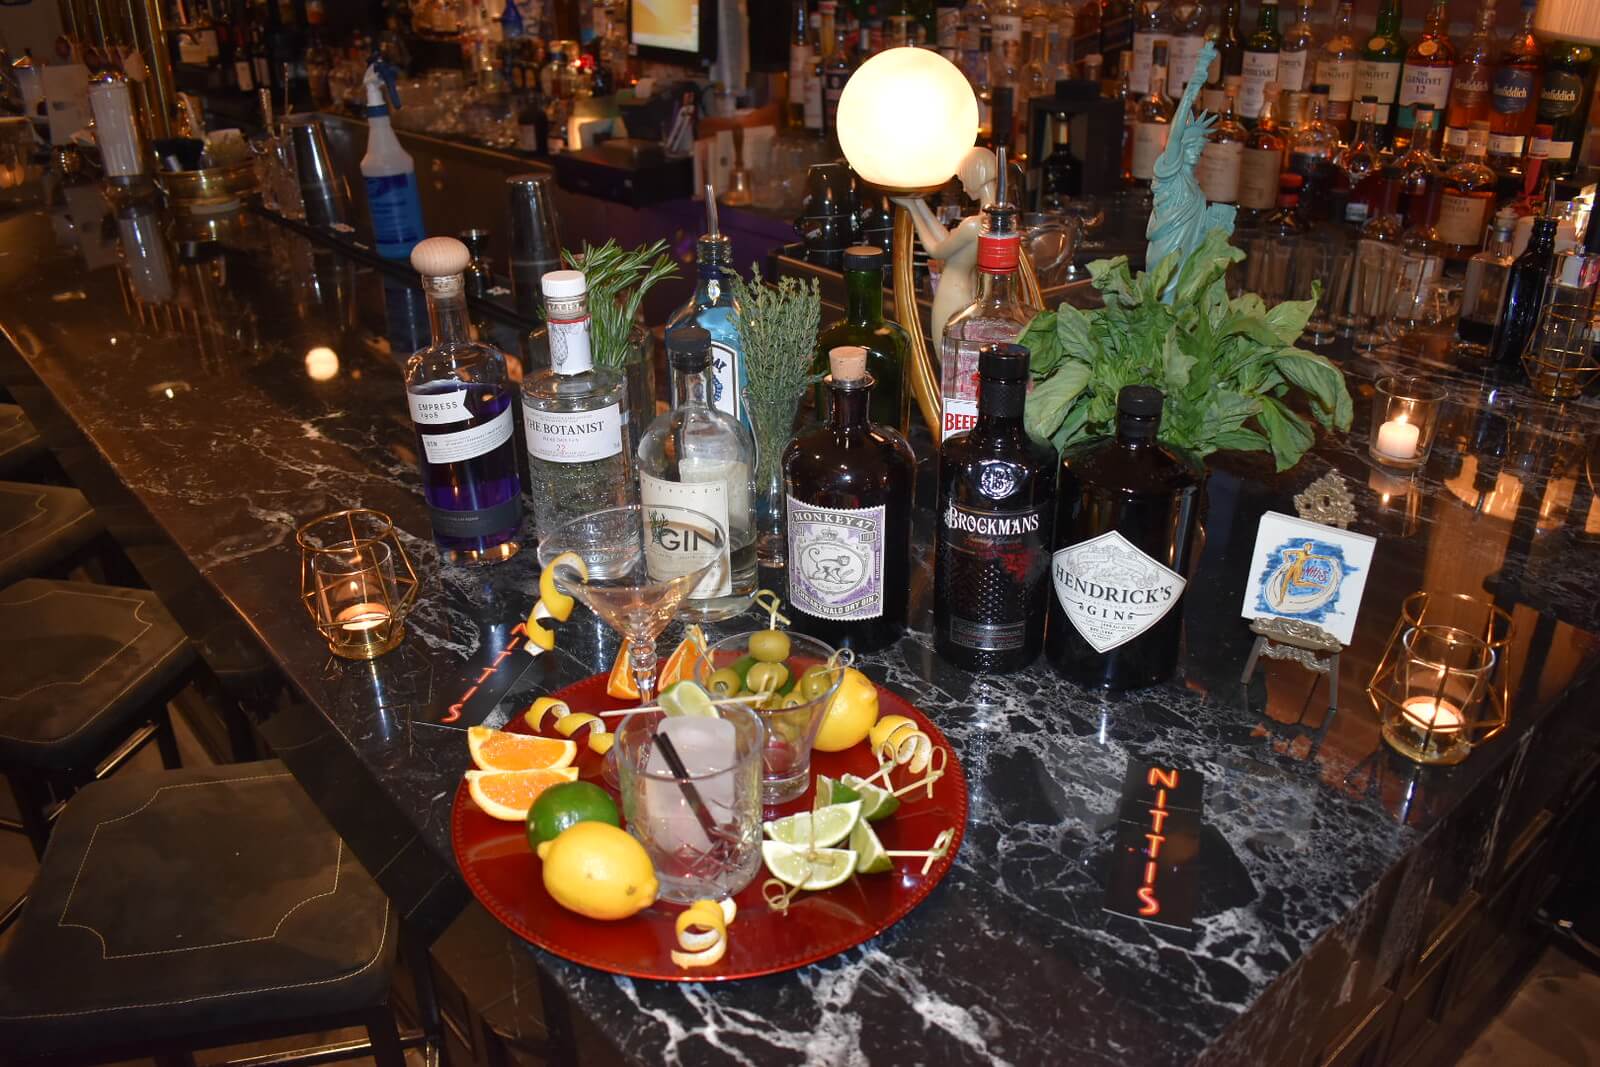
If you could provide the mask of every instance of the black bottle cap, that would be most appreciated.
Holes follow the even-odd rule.
[[[1557,235],[1559,227],[1559,219],[1547,216],[1540,216],[1535,219],[1532,229],[1532,237],[1541,241],[1553,241]]]
[[[849,271],[869,271],[882,269],[884,256],[883,249],[875,246],[863,245],[855,245],[844,250],[844,270]]]
[[[1126,415],[1141,419],[1158,418],[1161,414],[1164,401],[1164,395],[1161,390],[1152,386],[1138,385],[1128,385],[1120,390],[1117,403],[1119,414]]]
[[[979,375],[981,379],[1008,382],[1025,381],[1029,373],[1030,353],[1026,347],[1012,343],[996,343],[982,346],[979,351]]]
[[[690,325],[677,328],[667,333],[665,338],[669,365],[675,369],[687,371],[703,371],[709,366],[711,341],[709,332],[702,327]]]

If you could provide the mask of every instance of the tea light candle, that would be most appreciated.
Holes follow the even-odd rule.
[[[1458,732],[1464,724],[1464,716],[1456,705],[1446,700],[1436,700],[1430,697],[1415,697],[1405,701],[1402,706],[1404,714],[1410,725],[1426,731],[1431,727],[1433,734],[1448,734]]]
[[[336,615],[335,622],[340,624],[344,630],[354,632],[369,630],[381,625],[389,620],[390,612],[384,604],[371,602],[363,602],[344,609]]]
[[[1394,419],[1385,422],[1379,427],[1377,441],[1375,447],[1378,452],[1395,459],[1407,460],[1416,457],[1420,435],[1420,428],[1409,421],[1402,415]]]

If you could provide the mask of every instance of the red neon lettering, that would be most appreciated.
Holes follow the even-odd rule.
[[[525,634],[526,631],[525,622],[519,622],[509,633],[513,636]]]
[[[1146,863],[1144,883],[1148,886],[1153,886],[1156,880],[1159,868],[1155,862],[1150,861]]]
[[[1137,895],[1142,904],[1139,910],[1139,915],[1147,917],[1154,916],[1160,912],[1161,907],[1155,896],[1153,887],[1148,886],[1142,886],[1137,890]]]
[[[1156,807],[1162,809],[1166,808],[1166,789],[1161,789],[1157,791]]]
[[[482,684],[495,673],[495,668],[491,666],[483,669],[478,679],[478,684]]]
[[[461,718],[463,703],[457,703],[450,706],[447,713],[440,721],[444,723],[453,723]]]
[[[513,650],[511,646],[505,649],[495,658],[493,666],[497,668],[501,662],[509,656]]]
[[[1158,768],[1151,767],[1147,775],[1147,784],[1153,787],[1160,785],[1168,789],[1174,789],[1178,788],[1179,772],[1175,769],[1164,771]]]
[[[1148,810],[1152,817],[1153,831],[1158,834],[1162,833],[1165,819],[1170,814],[1166,810],[1153,808]]]
[[[1165,836],[1158,834],[1152,833],[1145,835],[1149,845],[1147,852],[1148,857],[1153,861],[1159,856],[1160,846],[1165,840]]]

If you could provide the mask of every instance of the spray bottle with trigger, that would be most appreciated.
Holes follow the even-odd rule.
[[[396,109],[400,107],[394,67],[376,57],[365,73],[366,113],[370,131],[367,150],[360,164],[367,196],[374,239],[379,255],[388,259],[406,259],[424,234],[414,159],[402,147],[393,130],[389,113],[390,101]]]

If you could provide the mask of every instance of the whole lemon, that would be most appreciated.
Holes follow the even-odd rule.
[[[604,822],[582,821],[567,828],[554,838],[539,845],[536,852],[543,862],[543,881],[546,889],[560,905],[591,918],[606,920],[624,919],[653,904],[659,887],[651,860],[640,843],[622,829]]]
[[[839,687],[830,701],[813,748],[826,752],[845,751],[864,740],[878,719],[879,705],[877,688],[871,680],[855,668],[847,668]]]

